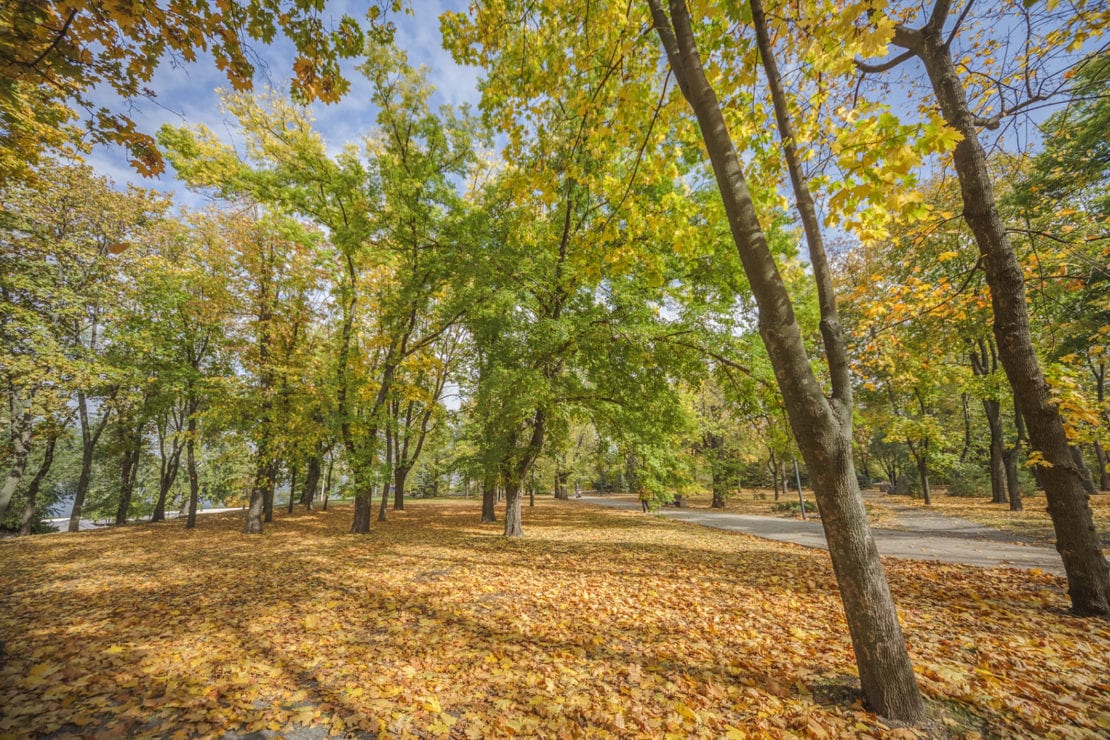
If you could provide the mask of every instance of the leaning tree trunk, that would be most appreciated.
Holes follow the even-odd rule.
[[[832,282],[814,205],[801,169],[761,2],[752,0],[753,21],[773,100],[782,144],[809,247],[821,311],[821,327],[833,395],[828,399],[811,366],[790,298],[767,243],[716,95],[706,78],[684,0],[670,0],[670,19],[658,0],[649,0],[656,30],[665,48],[667,60],[683,94],[693,109],[716,176],[732,235],[758,307],[759,328],[778,381],[797,443],[811,475],[857,661],[864,700],[873,711],[902,721],[919,722],[925,712],[883,569],[869,527],[853,464],[851,385],[848,362],[835,304]]]
[[[1001,362],[1025,420],[1031,446],[1048,463],[1040,471],[1057,540],[1068,581],[1073,611],[1080,615],[1110,615],[1110,566],[1103,554],[1089,506],[1085,465],[1069,444],[1062,419],[1037,357],[1029,328],[1023,272],[998,211],[984,151],[979,142],[976,127],[944,33],[942,17],[919,30],[896,29],[894,43],[915,53],[923,62],[946,123],[963,136],[954,151],[954,162],[961,188],[964,217],[976,240],[990,291],[994,320],[993,330]]]
[[[37,496],[43,480],[51,468],[53,463],[57,437],[52,435],[46,441],[42,461],[37,472],[30,482],[27,490],[25,507],[21,523],[20,534],[24,536],[30,535],[35,516],[37,504]]]

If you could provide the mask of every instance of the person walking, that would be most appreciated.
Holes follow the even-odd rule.
[[[643,513],[650,513],[650,507],[651,497],[645,487],[641,486],[639,490],[639,498]]]

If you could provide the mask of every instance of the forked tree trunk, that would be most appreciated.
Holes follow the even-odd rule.
[[[111,407],[102,403],[101,416],[93,429],[88,417],[87,399],[83,392],[78,392],[78,409],[82,438],[82,462],[73,507],[69,521],[68,532],[79,532],[82,508],[90,486],[94,451],[100,437],[106,425],[111,412]]]
[[[57,440],[56,436],[51,435],[46,440],[42,461],[37,472],[30,482],[27,490],[25,507],[21,523],[20,534],[24,536],[31,534],[37,503],[37,496],[43,480],[52,466]]]
[[[1062,419],[1033,347],[1028,317],[1023,273],[998,211],[986,159],[944,29],[950,5],[949,0],[939,0],[928,23],[922,29],[895,28],[894,44],[910,51],[922,60],[946,123],[962,135],[953,158],[961,189],[964,217],[976,240],[990,291],[994,320],[993,330],[1001,362],[1025,420],[1031,446],[1049,463],[1040,472],[1068,582],[1073,612],[1082,615],[1110,615],[1110,566],[1103,554],[1089,505],[1087,486],[1090,480],[1082,460],[1069,444]]]
[[[808,242],[821,311],[821,327],[833,392],[832,398],[827,398],[811,367],[789,295],[769,249],[715,93],[704,74],[685,0],[670,0],[670,19],[658,0],[649,0],[656,30],[664,46],[669,65],[695,115],[714,170],[734,240],[758,306],[760,332],[769,354],[801,454],[810,472],[854,648],[865,702],[875,712],[906,722],[918,722],[924,717],[924,707],[908,656],[891,595],[868,523],[853,464],[851,422],[852,413],[849,369],[832,290],[832,282],[812,200],[802,175],[762,6],[758,0],[751,1],[754,25],[775,107],[782,143]]]

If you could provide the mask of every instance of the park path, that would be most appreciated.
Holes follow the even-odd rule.
[[[1051,548],[1013,543],[1019,537],[965,520],[934,513],[921,514],[918,510],[905,507],[913,516],[899,517],[899,523],[905,529],[872,529],[880,555],[901,558],[964,564],[980,567],[1009,567],[1038,570],[1064,575],[1060,556]],[[666,518],[724,530],[740,532],[766,539],[825,549],[827,545],[820,521],[736,514],[705,509],[683,509],[666,507],[653,512]],[[584,496],[573,501],[617,509],[638,511],[641,505],[635,497],[624,495]]]

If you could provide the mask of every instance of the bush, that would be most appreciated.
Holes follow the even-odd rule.
[[[788,501],[783,501],[773,504],[772,511],[794,514],[801,514],[801,504],[796,500],[790,500]],[[807,500],[805,506],[807,515],[813,514],[817,514],[817,507],[815,503]]]
[[[953,467],[950,473],[948,483],[948,494],[953,496],[968,497],[989,495],[991,489],[989,471],[985,465],[964,463]]]

